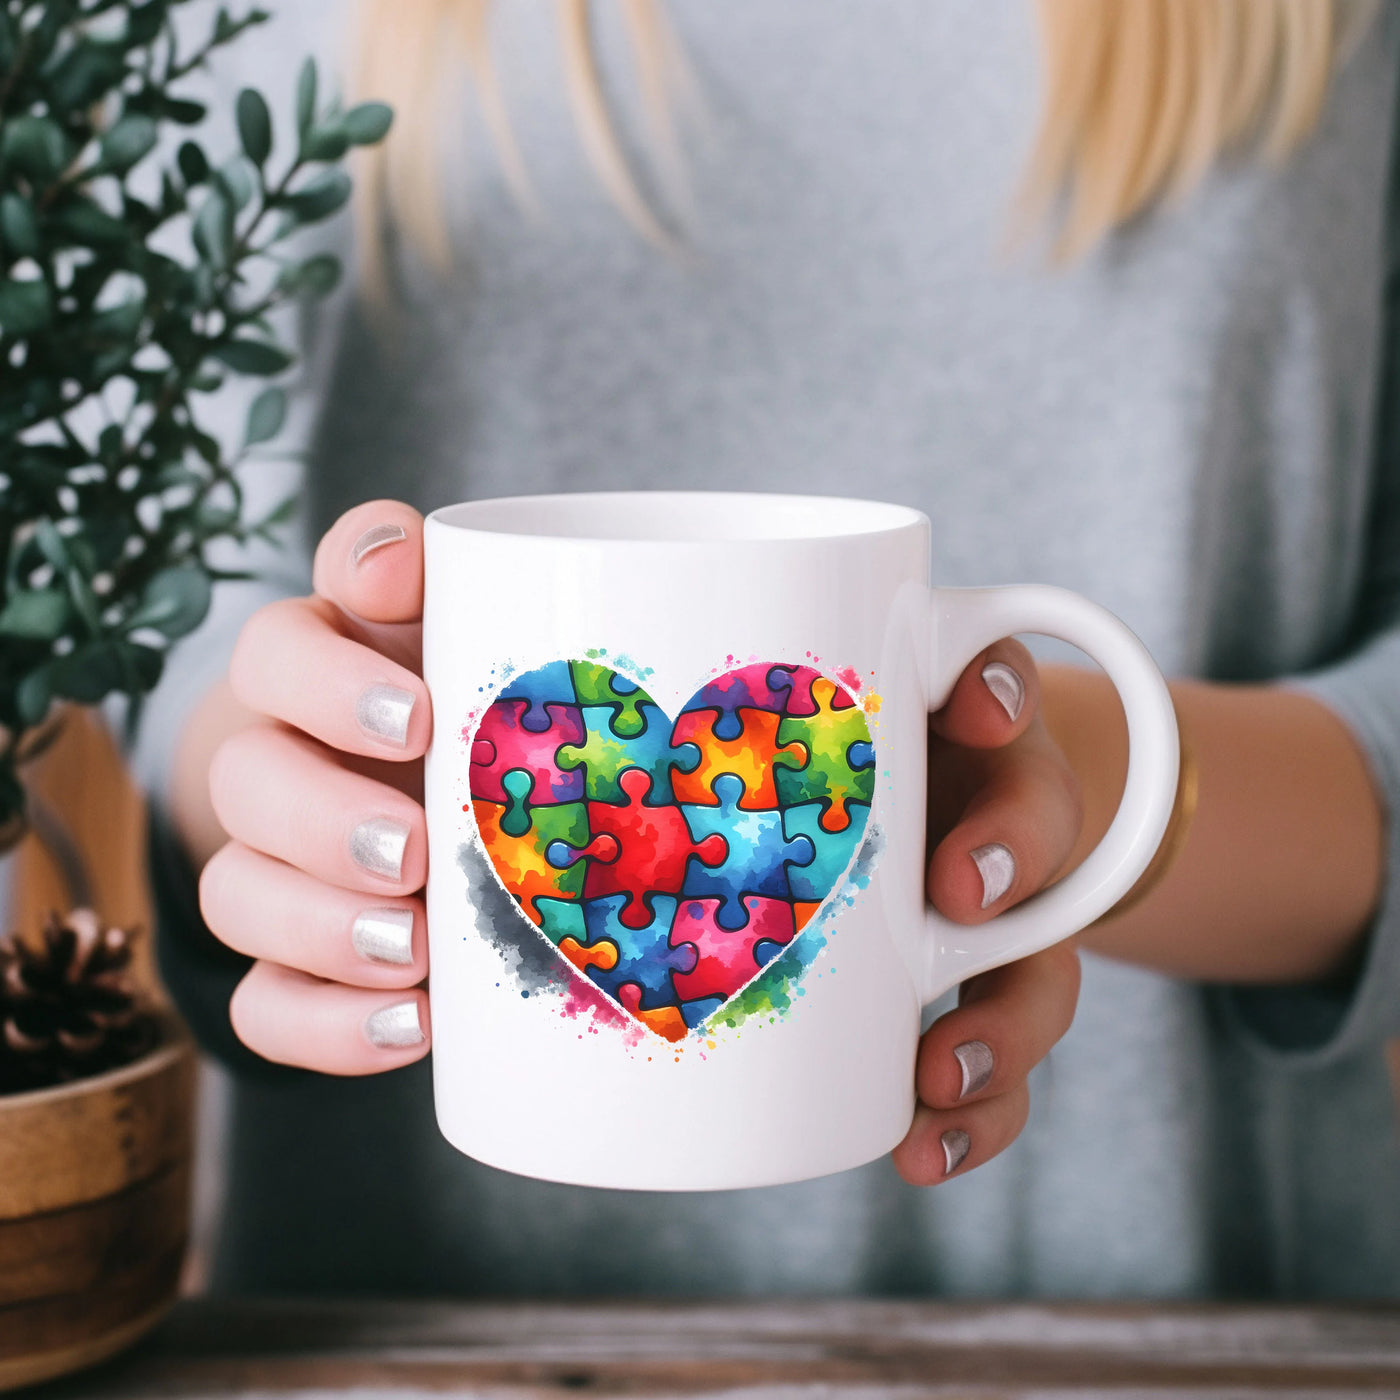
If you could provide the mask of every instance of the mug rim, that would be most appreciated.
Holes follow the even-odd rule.
[[[564,544],[650,545],[800,545],[894,534],[913,528],[931,528],[927,515],[913,507],[865,498],[767,492],[641,490],[562,492],[481,498],[438,507],[427,516],[426,524],[463,533]],[[631,528],[599,526],[609,509],[615,517],[621,507],[638,522]],[[577,528],[568,527],[565,511],[581,516]],[[727,527],[714,525],[728,513]]]

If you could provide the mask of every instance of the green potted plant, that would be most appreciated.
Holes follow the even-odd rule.
[[[206,107],[189,92],[189,77],[268,14],[218,10],[200,42],[183,47],[173,18],[183,0],[0,0],[0,851],[32,827],[68,878],[71,911],[0,938],[0,1388],[31,1382],[107,1356],[148,1328],[174,1299],[185,1240],[192,1131],[193,1051],[185,1033],[131,978],[131,936],[87,909],[82,870],[61,818],[26,798],[25,766],[75,708],[123,696],[131,716],[160,677],[168,647],[201,623],[220,574],[210,549],[274,532],[291,503],[255,520],[245,511],[238,473],[244,456],[279,433],[287,403],[282,385],[270,382],[251,399],[242,445],[230,452],[206,429],[208,398],[230,378],[277,378],[294,363],[268,318],[285,302],[328,294],[341,274],[334,256],[298,251],[297,231],[333,216],[349,199],[351,182],[338,163],[350,147],[381,140],[392,118],[387,106],[318,101],[316,67],[308,60],[297,81],[295,130],[276,133],[265,98],[245,88],[235,102],[239,149],[214,155],[201,140]]]

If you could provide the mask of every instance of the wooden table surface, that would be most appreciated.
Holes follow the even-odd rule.
[[[189,1300],[133,1352],[96,1370],[28,1393],[38,1400],[154,1400],[239,1397],[273,1400],[352,1395],[358,1400],[404,1400],[432,1396],[720,1396],[881,1400],[885,1397],[1113,1397],[1400,1396],[1400,1307],[1079,1306],[938,1304],[918,1302],[791,1302],[603,1305],[227,1301]]]

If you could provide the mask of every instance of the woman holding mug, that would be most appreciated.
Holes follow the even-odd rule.
[[[1400,1284],[1400,1178],[1383,1044],[1400,1029],[1400,936],[1387,815],[1400,788],[1400,642],[1394,567],[1400,517],[1388,376],[1399,331],[1388,314],[1399,32],[1392,16],[1335,0],[891,5],[819,13],[795,4],[499,7],[468,0],[382,0],[362,12],[357,86],[399,111],[385,159],[369,171],[355,249],[364,296],[343,312],[316,386],[306,499],[320,537],[305,597],[245,589],[154,703],[146,743],[164,817],[157,872],[170,909],[160,936],[167,979],[195,1025],[238,1069],[228,1217],[215,1283],[240,1289],[572,1293],[1386,1294]],[[796,1186],[711,1195],[604,1194],[508,1177],[460,1157],[438,1139],[430,1113],[421,759],[434,721],[419,673],[423,507],[468,497],[619,487],[742,488],[866,496],[913,504],[931,516],[939,582],[1054,581],[1122,616],[1167,671],[1198,791],[1163,854],[1128,901],[1076,940],[972,980],[926,1029],[915,1070],[919,1109],[892,1161]],[[1111,819],[1127,760],[1117,704],[1103,678],[1003,639],[973,660],[932,722],[930,901],[967,925],[996,917],[1079,863]],[[324,39],[339,14],[306,2],[280,19]]]

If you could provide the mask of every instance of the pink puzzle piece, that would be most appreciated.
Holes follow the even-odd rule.
[[[767,958],[760,962],[756,955],[756,945],[766,942],[785,947],[796,934],[792,904],[785,900],[748,895],[742,900],[749,913],[749,922],[739,930],[724,929],[717,921],[720,899],[684,899],[677,909],[670,936],[672,947],[690,943],[697,949],[697,964],[691,972],[672,974],[677,994],[682,1001],[719,997],[726,1000],[759,973]]]
[[[583,716],[578,706],[546,704],[551,723],[544,731],[526,730],[521,721],[531,702],[524,700],[497,700],[485,712],[473,741],[469,774],[472,798],[508,804],[512,800],[501,784],[505,774],[513,770],[525,770],[534,781],[528,800],[533,805],[566,803],[585,799],[585,776],[582,769],[562,771],[557,764],[558,749],[564,744],[579,745],[585,741]]]

